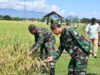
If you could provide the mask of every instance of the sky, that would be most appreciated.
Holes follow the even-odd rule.
[[[55,11],[64,17],[67,16],[71,15],[72,16],[78,16],[80,18],[87,17],[85,18],[90,18],[95,17],[99,19],[100,19],[100,8],[99,10],[100,6],[99,7],[100,3],[100,0],[26,0],[26,3],[24,2],[25,0],[0,0],[0,8],[9,8],[19,10],[23,10],[24,8],[24,6],[26,6],[26,10],[31,10],[40,12],[44,12],[48,13],[52,11]]]

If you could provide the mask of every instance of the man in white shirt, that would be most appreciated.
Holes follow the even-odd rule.
[[[91,23],[87,25],[85,32],[86,30],[86,37],[88,33],[89,35],[89,37],[91,41],[91,45],[92,44],[94,48],[93,47],[92,53],[95,58],[97,57],[98,45],[98,41],[99,37],[98,39],[99,36],[100,28],[98,23],[96,23],[96,19],[94,18],[92,18],[91,21]]]

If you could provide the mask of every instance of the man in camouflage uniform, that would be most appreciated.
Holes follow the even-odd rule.
[[[39,48],[40,46],[40,58],[43,60],[47,58],[49,56],[51,56],[52,57],[55,51],[55,46],[54,48],[55,42],[55,38],[53,34],[51,34],[53,33],[48,30],[44,28],[39,28],[33,25],[30,25],[29,28],[30,33],[34,35],[35,37],[35,43],[32,48],[31,51],[28,52],[28,55],[31,55],[36,52]]]
[[[91,50],[91,47],[89,43],[84,37],[79,35],[74,29],[69,29],[71,28],[67,29],[67,28],[62,29],[59,24],[55,24],[55,23],[51,25],[51,28],[54,33],[58,35],[58,34],[62,34],[60,36],[60,45],[55,56],[54,59],[58,59],[62,53],[64,49],[69,53],[72,58],[71,58],[68,68],[68,75],[86,75],[86,71],[88,59],[89,52],[88,54],[89,50]],[[52,60],[53,58],[51,57],[46,58],[49,59],[48,61]],[[74,39],[73,37],[74,35]]]

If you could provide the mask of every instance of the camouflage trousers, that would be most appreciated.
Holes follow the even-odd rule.
[[[81,51],[80,51],[76,53],[74,57],[72,57],[72,59],[70,61],[68,69],[68,75],[86,75],[86,72],[87,68],[86,70],[87,66],[88,58],[86,54]]]

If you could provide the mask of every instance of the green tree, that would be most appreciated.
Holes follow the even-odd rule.
[[[79,20],[77,16],[73,18],[73,23],[78,23],[79,21]]]
[[[0,15],[0,19],[3,19],[3,17],[4,16]]]
[[[2,18],[5,20],[11,20],[12,18],[8,15],[6,15]]]
[[[82,23],[90,23],[90,19],[86,18],[83,18],[79,21]]]
[[[18,17],[13,17],[12,20],[19,21],[21,21],[23,19]]]
[[[66,25],[70,25],[70,20],[66,18],[65,20],[66,24]]]
[[[0,15],[0,18],[4,16]]]

